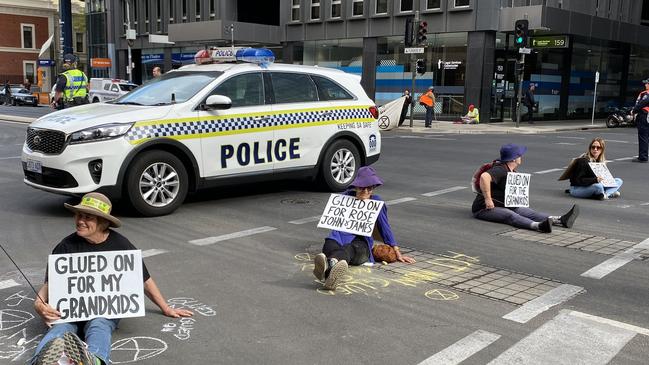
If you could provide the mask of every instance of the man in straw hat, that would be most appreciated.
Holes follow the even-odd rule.
[[[324,289],[334,290],[347,272],[348,265],[361,265],[366,262],[374,262],[372,250],[374,243],[373,237],[367,237],[340,231],[333,230],[326,239],[321,253],[317,254],[314,258],[314,269],[313,273],[317,279],[324,281]],[[360,168],[356,177],[350,186],[353,190],[345,191],[345,195],[354,196],[358,199],[363,200],[371,199],[376,200],[382,200],[380,196],[373,193],[376,188],[384,183],[372,167],[366,166]],[[386,204],[384,204],[379,213],[376,224],[379,234],[385,243],[393,248],[397,261],[408,263],[414,263],[415,259],[402,255],[392,233],[388,220]]]
[[[60,318],[61,313],[47,303],[48,293],[48,282],[46,273],[45,283],[39,291],[39,297],[35,301],[34,306],[36,311],[50,328],[37,347],[31,363],[38,365],[59,364],[60,359],[67,357],[68,363],[79,365],[97,365],[110,364],[111,337],[120,319],[95,318],[84,322],[50,324]],[[53,250],[51,254],[66,254],[107,251],[135,250],[136,249],[127,238],[111,229],[121,226],[120,220],[111,215],[112,204],[107,197],[99,193],[89,193],[84,196],[78,205],[63,204],[66,208],[74,213],[76,232],[64,238]],[[142,263],[144,290],[145,294],[160,308],[164,315],[175,318],[193,315],[189,310],[171,308],[166,302],[156,284],[149,274],[146,266]],[[77,336],[78,332],[84,334],[87,345]]]

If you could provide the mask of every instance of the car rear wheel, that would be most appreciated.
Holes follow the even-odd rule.
[[[133,207],[141,214],[145,216],[159,216],[168,214],[174,211],[183,203],[188,191],[188,177],[186,169],[182,162],[173,154],[163,151],[154,150],[145,152],[136,158],[135,162],[130,166],[127,181],[127,194]]]
[[[322,181],[325,187],[332,191],[341,191],[346,189],[351,183],[356,176],[359,167],[361,163],[360,156],[357,147],[351,142],[347,140],[337,140],[328,147],[325,153],[321,166],[321,171]]]

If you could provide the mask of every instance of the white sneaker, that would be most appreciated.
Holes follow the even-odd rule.
[[[342,278],[347,272],[348,268],[348,264],[345,260],[341,260],[334,265],[331,269],[330,273],[325,282],[324,288],[330,290],[335,290],[339,282]]]
[[[622,194],[618,191],[617,191],[613,193],[608,197],[613,198],[619,198],[621,195]]]
[[[327,259],[324,253],[318,253],[314,258],[314,266],[313,273],[316,278],[321,281],[325,279],[325,273],[327,269]]]

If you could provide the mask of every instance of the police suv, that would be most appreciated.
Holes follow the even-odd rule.
[[[348,187],[360,166],[371,164],[379,159],[381,140],[377,124],[377,108],[361,87],[358,76],[327,68],[273,63],[274,57],[268,49],[237,49],[228,48],[198,51],[195,63],[170,72],[111,102],[79,106],[42,116],[29,126],[22,154],[22,162],[26,185],[49,192],[70,195],[100,191],[115,199],[125,198],[144,216],[166,215],[178,208],[188,193],[202,188],[285,178],[313,178],[332,191],[339,191]]]

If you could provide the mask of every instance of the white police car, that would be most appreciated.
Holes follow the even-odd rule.
[[[26,184],[49,192],[72,195],[101,191],[113,198],[128,200],[142,214],[148,216],[168,214],[181,205],[188,192],[206,187],[274,179],[313,177],[333,191],[345,190],[354,178],[360,166],[370,164],[379,159],[381,140],[376,120],[378,111],[361,87],[359,77],[334,69],[272,63],[274,56],[266,49],[227,49],[197,52],[197,63],[172,71],[109,103],[83,105],[49,114],[38,119],[29,126],[22,154],[22,161]],[[207,64],[205,61],[224,60],[229,62]]]

